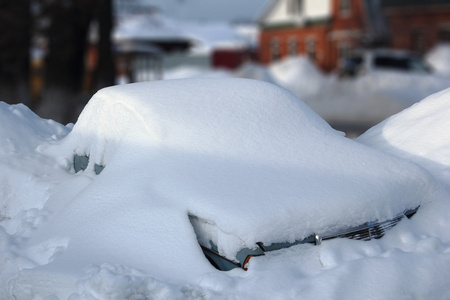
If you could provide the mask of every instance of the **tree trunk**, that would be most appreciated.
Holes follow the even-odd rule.
[[[14,1],[0,0],[0,101],[4,101],[8,103],[24,103],[30,106],[29,95],[29,56],[31,29],[30,0],[18,0]]]
[[[46,61],[46,71],[45,84],[41,103],[36,112],[42,117],[46,118],[50,118],[63,123],[74,122],[78,116],[84,70],[85,52],[87,44],[87,34],[92,14],[94,0],[75,0],[71,1],[63,0],[54,0],[49,7],[49,14],[51,21],[50,27],[48,33],[48,55]]]
[[[99,36],[98,47],[99,58],[97,70],[95,76],[94,90],[113,85],[115,82],[115,71],[112,53],[111,33],[113,26],[112,0],[97,0],[96,18],[98,23]]]

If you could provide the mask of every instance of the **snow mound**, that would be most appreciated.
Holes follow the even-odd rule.
[[[294,57],[289,57],[278,62],[273,63],[269,68],[270,71],[276,79],[278,84],[288,89],[302,99],[318,92],[326,77],[307,57],[301,56]]]
[[[427,53],[426,58],[427,62],[431,65],[436,72],[446,75],[450,75],[450,43],[441,43],[443,44],[439,44],[432,49]]]
[[[19,151],[27,152],[31,149],[35,149],[42,141],[42,139],[49,140],[56,140],[66,135],[70,130],[70,129],[52,120],[46,120],[40,118],[32,112],[29,108],[22,104],[10,105],[0,101],[0,126],[2,129],[0,132],[0,140],[2,140],[2,146],[0,149],[0,157],[16,153]],[[15,148],[15,145],[21,145],[20,149]],[[10,133],[12,132],[16,133],[13,135]]]
[[[450,185],[450,131],[448,130],[450,123],[450,89],[448,89],[432,95],[409,108],[391,117],[379,124],[369,130],[357,139],[360,142],[413,161],[426,168],[442,181]]]
[[[245,78],[258,80],[265,81],[271,83],[276,83],[276,79],[275,79],[267,68],[263,66],[256,63],[250,62],[248,62],[244,64],[234,72],[234,76],[240,78]]]
[[[47,184],[42,184],[49,178],[35,178],[32,174],[39,174],[42,169],[50,169],[56,165],[54,161],[41,153],[39,146],[44,142],[50,143],[60,139],[69,133],[70,129],[52,120],[41,119],[23,104],[9,105],[0,101],[0,140],[2,141],[0,149],[0,163],[1,167],[0,180],[0,224],[9,233],[26,234],[30,228],[34,227],[38,221],[43,219],[44,214],[39,211],[44,205],[49,196]],[[37,167],[32,163],[39,158],[43,165]]]

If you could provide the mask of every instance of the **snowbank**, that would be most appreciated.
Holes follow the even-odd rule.
[[[372,128],[356,140],[362,143],[367,144],[382,150],[413,161],[426,168],[440,180],[450,185],[450,143],[446,142],[450,140],[450,105],[450,89],[448,89],[432,95],[398,114],[391,117]]]
[[[427,62],[431,65],[436,72],[449,76],[450,74],[450,44],[448,43],[441,43],[443,44],[439,44],[435,47],[429,52],[427,53],[426,58]]]
[[[52,158],[46,157],[33,152],[44,142],[58,141],[68,133],[71,129],[54,121],[41,119],[25,106],[21,104],[11,106],[0,101],[0,138],[1,142],[0,155],[1,172],[0,177],[0,219],[1,225],[9,234],[29,230],[27,224],[23,224],[23,218],[29,218],[29,222],[38,217],[40,212],[49,196],[47,182],[53,178],[40,178],[33,175],[42,171],[50,172],[56,164]],[[40,164],[35,164],[36,160],[40,160]]]
[[[306,57],[300,56],[290,57],[274,63],[269,67],[270,71],[276,79],[278,84],[291,91],[301,99],[304,99],[317,93],[325,82],[326,78],[316,66]]]

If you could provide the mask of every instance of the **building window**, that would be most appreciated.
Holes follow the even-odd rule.
[[[271,59],[271,61],[275,61],[279,60],[281,56],[280,49],[280,43],[278,38],[273,38],[270,43]]]
[[[350,15],[351,11],[351,0],[340,0],[339,3],[339,11],[340,15],[346,16]]]
[[[299,14],[302,12],[303,6],[303,0],[289,0],[287,6],[288,14],[295,15]]]
[[[307,57],[312,60],[314,61],[316,58],[316,42],[314,37],[308,37],[306,41],[306,49]]]
[[[298,53],[298,43],[296,38],[295,37],[291,37],[288,41],[288,54],[291,56],[296,56]]]

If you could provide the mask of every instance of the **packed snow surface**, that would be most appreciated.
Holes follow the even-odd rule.
[[[0,161],[1,212],[0,227],[0,299],[198,299],[274,299],[312,298],[317,299],[389,299],[408,298],[445,299],[449,297],[450,253],[449,186],[443,175],[450,165],[448,155],[439,156],[437,150],[449,147],[446,133],[433,135],[433,146],[424,151],[423,143],[405,142],[393,134],[384,139],[350,140],[334,130],[293,94],[272,84],[253,80],[212,78],[164,81],[126,85],[101,90],[90,101],[73,128],[40,118],[22,105],[0,105],[1,140]],[[203,256],[187,215],[192,214],[213,223],[223,244],[222,254],[231,257],[241,247],[253,247],[256,242],[268,243],[300,239],[314,232],[323,232],[378,219],[386,219],[420,204],[419,212],[410,220],[404,220],[381,239],[365,242],[344,239],[328,241],[319,246],[299,245],[251,259],[249,271],[237,269],[227,272],[216,271]],[[427,141],[427,128],[448,127],[448,90],[427,99],[411,118],[408,111],[398,115],[395,122],[385,124],[382,130],[416,124],[412,139]],[[73,154],[90,156],[87,169],[74,174]],[[421,152],[422,159],[416,160],[413,155],[399,155],[405,151],[409,153]],[[94,173],[95,164],[106,166],[98,176]],[[442,112],[442,117],[432,118],[436,111]]]

